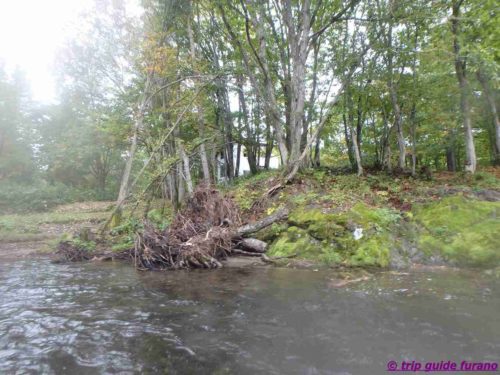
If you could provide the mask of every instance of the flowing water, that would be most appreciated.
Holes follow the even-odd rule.
[[[196,374],[385,374],[388,360],[440,361],[445,360],[500,361],[500,281],[481,272],[455,271],[413,272],[409,274],[380,273],[369,280],[339,288],[335,287],[334,271],[322,271],[263,268],[228,269],[200,272],[138,273],[129,266],[118,264],[85,264],[55,265],[44,259],[0,262],[0,373],[55,374],[143,373]]]

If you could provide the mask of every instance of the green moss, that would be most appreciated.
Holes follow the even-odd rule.
[[[285,223],[273,223],[272,225],[260,231],[256,234],[256,238],[257,238],[263,241],[268,242],[274,241],[280,234],[284,232],[288,229],[288,225]]]
[[[333,221],[326,221],[320,222],[313,223],[309,225],[308,230],[311,236],[318,239],[325,240],[332,239],[346,235],[346,230],[343,226],[339,225]]]
[[[245,176],[240,177],[233,182],[230,186],[225,188],[227,192],[230,191],[233,199],[240,209],[247,211],[251,209],[253,205],[263,194],[267,187],[266,181],[277,175],[278,171],[273,170],[269,171],[262,171],[255,175]]]
[[[313,260],[330,263],[339,261],[341,257],[335,254],[335,247],[326,241],[318,241],[309,235],[306,230],[294,226],[290,226],[286,232],[282,233],[274,243],[270,247],[268,254],[272,256],[283,257],[294,255],[304,259]]]
[[[74,246],[81,249],[85,250],[89,252],[93,252],[96,248],[96,243],[93,241],[86,241],[77,237],[72,239],[69,242]]]
[[[303,207],[296,208],[290,215],[288,221],[291,226],[277,238],[268,251],[271,256],[285,256],[296,255],[301,258],[331,265],[336,264],[343,264],[353,266],[378,266],[385,267],[389,265],[391,244],[390,227],[399,220],[400,215],[393,211],[386,209],[379,209],[368,206],[362,203],[358,203],[350,211],[338,214],[324,212],[319,209],[307,209]],[[355,240],[352,232],[354,228],[363,228],[363,238]]]
[[[346,230],[344,226],[345,222],[341,216],[329,213],[325,213],[318,209],[310,209],[298,208],[291,213],[288,220],[290,224],[307,230],[308,234],[319,240],[332,240],[337,237],[345,235]]]
[[[151,210],[147,213],[147,219],[155,225],[158,229],[163,230],[169,226],[171,213],[170,212],[166,213],[161,210],[161,209],[156,208]]]
[[[134,242],[129,239],[124,239],[124,242],[121,242],[113,245],[112,247],[112,251],[115,252],[119,252],[125,250],[133,249],[134,247]]]
[[[324,213],[319,209],[305,209],[304,207],[300,207],[291,212],[288,220],[290,224],[295,225],[301,227],[307,227],[309,224],[314,223],[325,222],[333,220],[333,214]]]
[[[361,242],[349,260],[349,264],[355,266],[373,266],[388,267],[390,260],[390,250],[391,242],[388,234],[385,233],[372,236],[366,240]]]
[[[120,209],[118,209],[112,216],[111,220],[109,224],[109,229],[113,229],[121,226],[122,224],[122,210]]]
[[[400,214],[393,210],[386,208],[375,208],[367,205],[363,203],[357,203],[350,211],[348,214],[351,219],[357,224],[362,226],[366,228],[375,226],[379,228],[386,229],[392,224],[396,223],[400,218]]]
[[[315,202],[319,200],[320,196],[319,194],[311,191],[311,192],[304,193],[295,195],[290,198],[290,200],[293,204],[298,205],[306,205]]]
[[[423,227],[423,232],[420,237],[419,244],[427,254],[440,254],[448,260],[461,265],[490,265],[494,266],[500,264],[500,251],[498,245],[500,241],[500,202],[490,202],[467,199],[462,196],[446,197],[438,202],[418,207],[414,211],[414,217]]]

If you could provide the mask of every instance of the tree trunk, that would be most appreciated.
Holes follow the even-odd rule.
[[[344,112],[343,116],[344,131],[344,135],[347,148],[348,156],[351,166],[352,169],[354,169],[356,165],[356,162],[353,149],[352,140],[352,136],[350,132],[350,126],[348,125],[348,121],[346,116]]]
[[[320,138],[318,137],[317,141],[316,139],[314,154],[313,163],[315,167],[320,167],[321,164],[320,159]]]
[[[138,132],[142,128],[143,120],[143,115],[141,111],[135,121],[134,126],[134,132],[132,138],[128,156],[122,176],[118,197],[117,201],[117,205],[121,205],[127,197],[129,192],[130,176],[135,155],[137,147]]]
[[[454,36],[455,70],[460,90],[460,106],[465,136],[465,149],[466,153],[465,170],[466,172],[475,173],[477,163],[473,136],[469,101],[468,94],[468,83],[466,75],[466,58],[461,55],[461,50],[459,42],[460,10],[461,0],[453,1],[452,10],[452,32]]]
[[[494,135],[495,140],[493,149],[495,149],[495,163],[499,163],[500,147],[500,123],[496,103],[496,99],[493,91],[488,84],[488,80],[485,74],[481,68],[477,72],[477,77],[483,88],[483,92],[488,102],[493,119]]]
[[[241,75],[237,75],[236,79],[236,83],[238,88],[238,97],[240,112],[240,114],[243,118],[243,123],[244,127],[247,137],[245,144],[245,148],[251,174],[256,174],[258,170],[257,166],[255,150],[256,149],[255,144],[256,141],[253,133],[251,129],[248,116],[249,116],[245,98],[243,90],[243,78]],[[267,126],[270,126],[269,122]]]
[[[253,233],[257,232],[262,229],[272,224],[277,221],[284,219],[288,216],[290,210],[283,208],[274,212],[274,213],[259,221],[254,223],[250,223],[238,228],[237,233],[240,236],[246,236]]]
[[[238,177],[240,168],[241,149],[241,145],[239,142],[237,145],[237,149],[236,153],[237,153],[236,159],[236,163],[234,173],[234,177]]]
[[[248,75],[252,85],[257,94],[263,101],[265,108],[266,116],[267,120],[271,122],[272,126],[275,131],[277,142],[283,164],[285,165],[288,161],[288,152],[285,139],[281,125],[281,118],[276,98],[274,92],[273,83],[270,76],[270,72],[267,61],[266,50],[266,40],[263,28],[263,22],[256,22],[253,20],[256,27],[256,34],[259,41],[259,47],[255,53],[258,61],[258,65],[264,75],[262,87],[259,83],[251,65],[247,51],[242,45],[240,39],[235,33],[227,19],[225,13],[223,5],[219,7],[224,24],[231,38],[232,43],[237,47],[240,52]],[[247,27],[250,20],[247,13],[245,16]],[[247,41],[251,44],[250,36],[247,32]]]
[[[226,163],[226,174],[229,179],[232,179],[234,176],[234,148],[232,130],[233,126],[229,104],[229,100],[227,96],[227,92],[224,92],[224,129],[225,141]]]
[[[396,131],[397,141],[399,153],[398,162],[398,166],[402,171],[405,167],[406,150],[403,129],[401,109],[398,100],[397,93],[392,82],[389,85],[391,101],[394,113],[394,124]]]
[[[447,170],[451,172],[456,172],[456,164],[457,166],[455,151],[453,146],[449,146],[446,150],[446,156],[447,166]]]
[[[135,115],[133,134],[129,151],[128,159],[127,159],[122,177],[116,206],[116,210],[119,211],[119,209],[129,194],[130,184],[130,177],[135,154],[137,149],[138,133],[143,128],[144,113],[148,104],[148,98],[151,81],[151,77],[148,75],[146,80],[144,92],[142,94]]]
[[[359,176],[363,175],[364,171],[363,170],[360,152],[358,145],[357,138],[357,131],[353,126],[351,129],[351,135],[352,139],[351,140],[351,144],[352,144],[356,162],[357,171],[357,175]]]
[[[301,147],[302,132],[304,131],[304,123],[305,97],[306,93],[305,88],[306,66],[309,49],[309,36],[311,23],[310,6],[310,0],[304,0],[303,3],[299,21],[300,27],[298,31],[292,21],[292,8],[291,1],[286,0],[283,5],[283,9],[284,21],[288,29],[288,40],[290,47],[292,62],[292,76],[291,80],[292,96],[292,104],[290,120],[291,132],[291,138],[290,159],[291,163],[296,164],[301,156],[301,149],[303,150],[306,146]],[[306,135],[307,137],[307,123],[306,126]]]
[[[388,173],[392,173],[392,155],[391,151],[390,142],[387,142],[386,145],[385,151],[384,153],[386,157],[385,165]]]
[[[190,165],[189,157],[188,156],[185,151],[182,141],[179,141],[178,145],[178,149],[182,160],[183,170],[183,176],[186,184],[187,192],[190,197],[193,192],[193,184],[191,176]]]
[[[416,106],[414,102],[413,104],[410,117],[411,125],[411,129],[412,151],[412,165],[411,172],[412,176],[415,176],[416,174],[417,154],[416,156],[417,151],[416,144],[416,125],[417,127],[416,120]]]
[[[182,171],[183,167],[180,163],[177,166],[177,196],[176,209],[178,209],[183,201],[184,201],[185,191],[185,180]]]
[[[205,142],[203,141],[200,146],[200,156],[204,180],[208,183],[211,181],[207,153],[206,154]],[[192,17],[188,17],[188,33],[190,45],[190,49],[191,61],[193,68],[196,64],[196,52],[193,33],[191,19],[194,18],[192,12]],[[199,136],[203,140],[205,136],[205,124],[203,106],[197,102],[198,129]],[[197,73],[196,68],[194,73]],[[189,5],[192,7],[192,4]]]
[[[405,167],[405,161],[406,153],[404,136],[403,131],[402,115],[396,85],[394,81],[394,76],[393,59],[394,55],[393,48],[394,48],[392,40],[393,40],[393,7],[396,5],[391,0],[390,5],[390,22],[387,34],[387,58],[388,80],[387,84],[394,117],[394,126],[396,130],[396,135],[399,153],[398,163],[399,169],[403,170]]]

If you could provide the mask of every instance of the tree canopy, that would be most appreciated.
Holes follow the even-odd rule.
[[[10,76],[0,68],[0,181],[26,181],[37,179],[95,191],[96,197],[116,198],[119,204],[132,196],[163,196],[178,205],[201,182],[216,183],[273,167],[273,160],[278,160],[285,178],[292,178],[300,168],[345,167],[361,175],[372,169],[417,175],[421,169],[475,172],[480,167],[500,163],[500,123],[498,118],[499,46],[498,9],[494,0],[440,0],[436,1],[376,0],[265,0],[188,0],[143,0],[141,17],[128,16],[124,0],[96,0],[93,11],[83,16],[79,35],[60,51],[56,63],[60,103],[44,107],[32,102],[21,74]]]

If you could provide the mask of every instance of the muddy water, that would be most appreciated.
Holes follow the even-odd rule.
[[[0,262],[0,373],[95,374],[101,373],[242,374],[385,374],[388,360],[440,361],[447,360],[500,361],[500,280],[482,274],[462,271],[416,272],[405,275],[381,273],[370,280],[336,289],[333,271],[318,271],[275,269],[227,269],[203,272],[139,273],[127,266],[114,264],[89,264],[55,265],[46,260]]]

